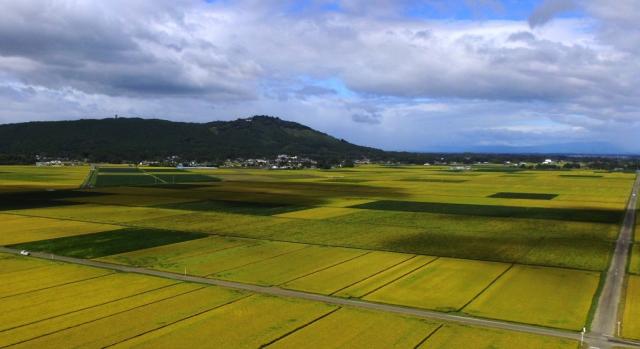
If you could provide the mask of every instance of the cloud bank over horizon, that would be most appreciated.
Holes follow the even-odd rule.
[[[489,0],[429,1],[355,0],[259,1],[115,0],[107,2],[59,0],[14,2],[0,0],[0,119],[0,123],[125,115],[191,121],[227,120],[258,114],[267,114],[302,123],[356,143],[392,150],[435,151],[488,149],[494,147],[532,147],[559,144],[584,144],[585,151],[640,153],[640,31],[640,0],[545,0],[541,1]]]

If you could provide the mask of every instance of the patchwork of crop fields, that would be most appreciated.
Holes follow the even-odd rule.
[[[523,344],[538,348],[577,348],[577,342],[513,332],[498,332],[398,315],[337,306],[316,302],[261,295],[141,275],[111,272],[106,270],[4,254],[0,254],[0,306],[3,310],[3,316],[0,320],[0,347],[25,348],[85,347],[158,348],[192,347],[223,348],[257,348],[262,347],[287,348],[313,347],[334,348],[369,348],[376,346],[387,348],[413,348],[419,345],[445,347],[440,337],[473,334],[479,338],[468,341],[468,347],[510,348],[511,341],[504,338],[513,336]]]
[[[328,170],[175,169],[100,166],[85,180],[90,168],[68,168],[69,178],[50,188],[40,182],[37,169],[25,167],[25,181],[1,193],[0,218],[0,245],[170,272],[306,292],[576,331],[589,324],[594,298],[610,259],[635,175],[587,171],[517,171],[499,166],[475,168],[462,173],[435,166],[382,167],[373,166]],[[84,347],[148,347],[203,346],[198,339],[207,334],[207,345],[213,347],[301,347],[370,347],[372,342],[387,347],[428,348],[453,347],[461,334],[472,340],[463,347],[510,348],[516,342],[532,348],[577,348],[575,342],[463,326],[305,301],[258,295],[155,278],[99,271],[94,275],[79,267],[28,259],[22,264],[17,258],[0,255],[0,264],[14,271],[0,270],[0,278],[16,281],[0,288],[0,302],[11,299],[31,305],[30,295],[37,297],[32,310],[14,314],[0,321],[0,331],[14,334],[1,340],[30,347],[53,343]],[[633,339],[640,336],[632,324],[640,311],[632,295],[640,293],[630,278],[625,306],[624,335]],[[120,286],[113,294],[90,293],[103,282]],[[638,250],[635,246],[629,273],[639,273]],[[63,311],[75,290],[82,295],[68,312]],[[47,318],[38,318],[38,305],[47,303]],[[60,300],[53,301],[45,290],[59,289]],[[47,279],[54,268],[60,268],[62,275]],[[53,176],[54,169],[45,168],[42,176]],[[214,336],[231,327],[238,332]],[[325,342],[329,332],[341,339]],[[0,172],[0,187],[8,187]]]

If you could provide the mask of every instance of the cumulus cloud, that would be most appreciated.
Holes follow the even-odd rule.
[[[302,7],[295,1],[247,0],[220,2],[153,0],[130,2],[119,0],[104,2],[60,0],[4,2],[0,20],[0,122],[116,114],[167,117],[186,120],[223,119],[269,113],[293,119],[349,139],[371,145],[397,148],[400,140],[405,148],[428,150],[431,145],[504,138],[538,119],[557,124],[556,130],[585,129],[574,137],[610,136],[616,131],[636,129],[640,115],[640,38],[638,0],[604,1],[546,0],[525,20],[477,20],[425,19],[406,15],[424,9],[445,12],[451,1],[405,1],[315,0]],[[465,1],[474,10],[504,11],[504,6],[493,0]],[[551,19],[573,8],[581,9],[588,17]],[[444,125],[452,130],[447,138],[438,134]]]

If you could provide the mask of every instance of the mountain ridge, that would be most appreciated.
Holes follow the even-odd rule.
[[[0,153],[6,157],[18,154],[27,157],[41,156],[74,159],[85,159],[98,162],[157,160],[176,155],[184,159],[200,161],[219,161],[231,158],[273,157],[279,154],[297,155],[317,159],[330,159],[340,160],[367,157],[378,158],[385,157],[386,152],[378,149],[356,145],[298,123],[264,115],[257,115],[249,118],[201,123],[171,121],[159,119],[124,118],[86,119],[67,121],[38,121],[0,125]]]

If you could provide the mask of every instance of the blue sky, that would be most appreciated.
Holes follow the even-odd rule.
[[[462,151],[547,149],[640,153],[640,26],[640,0],[542,0],[538,1],[494,0],[317,0],[295,1],[251,0],[234,1],[154,0],[97,2],[93,1],[50,0],[3,3],[0,25],[0,123],[110,116],[116,114],[200,122],[267,114],[302,123],[359,144],[394,150],[433,151]]]

